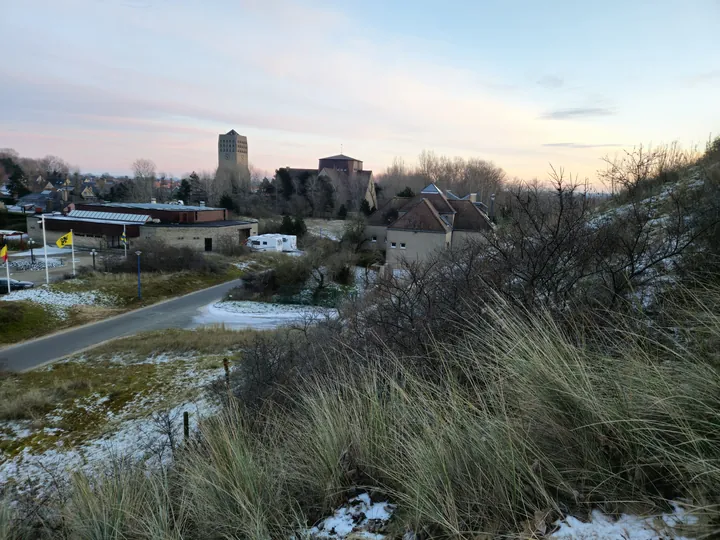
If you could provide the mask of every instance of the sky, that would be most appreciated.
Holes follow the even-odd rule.
[[[217,167],[217,135],[233,129],[248,137],[250,163],[264,172],[285,166],[316,167],[318,158],[344,152],[378,174],[397,157],[412,165],[423,148],[442,155],[491,160],[519,179],[546,178],[551,165],[593,182],[603,158],[640,144],[704,145],[710,136],[720,133],[720,0],[547,1],[495,0],[232,0],[0,0],[0,148],[13,148],[28,158],[57,155],[86,172],[126,174],[136,158],[152,159],[159,170],[176,176]]]

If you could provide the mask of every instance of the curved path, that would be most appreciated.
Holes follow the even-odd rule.
[[[5,348],[0,350],[0,370],[17,371],[25,371],[92,347],[115,338],[132,335],[138,332],[171,328],[185,328],[190,326],[199,309],[208,304],[223,298],[228,291],[241,284],[241,280],[235,280],[162,302],[101,321],[77,327]]]

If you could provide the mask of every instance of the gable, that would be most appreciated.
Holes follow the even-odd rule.
[[[427,186],[421,190],[420,194],[442,194],[442,193],[438,187],[433,183],[432,183]]]
[[[407,209],[407,212],[396,221],[389,226],[389,229],[401,229],[417,231],[438,232],[449,232],[449,227],[441,218],[437,211],[427,199],[421,199],[420,202]]]
[[[456,212],[455,214],[453,230],[478,231],[491,230],[492,226],[489,219],[475,204],[468,200],[450,200],[449,203]]]
[[[416,203],[424,199],[430,202],[437,212],[441,214],[453,214],[455,211],[450,205],[448,201],[441,192],[435,193],[424,193],[422,192],[413,198],[412,202]]]

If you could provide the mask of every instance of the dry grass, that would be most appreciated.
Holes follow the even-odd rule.
[[[231,267],[224,272],[216,274],[210,273],[185,272],[163,273],[145,273],[141,276],[143,300],[137,300],[137,275],[120,273],[116,274],[95,272],[88,274],[79,280],[70,280],[53,285],[57,290],[70,292],[94,290],[117,299],[120,306],[128,308],[136,308],[142,305],[149,305],[156,302],[213,286],[240,277],[241,273],[237,268]]]
[[[113,340],[97,347],[92,350],[93,356],[103,356],[117,354],[135,354],[139,356],[149,356],[164,353],[180,353],[215,354],[232,353],[242,347],[257,332],[252,330],[238,331],[225,329],[220,327],[212,327],[195,330],[171,329],[141,333],[131,337]]]
[[[32,387],[28,388],[18,382],[17,377],[9,377],[0,382],[0,419],[7,420],[33,419],[56,407],[59,402],[86,394],[90,387],[90,383],[85,379],[75,379],[67,380],[59,379],[49,380],[47,384],[40,387]]]

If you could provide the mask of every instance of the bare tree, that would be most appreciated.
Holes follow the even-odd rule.
[[[642,145],[612,157],[606,156],[602,159],[606,165],[606,169],[597,173],[601,180],[609,187],[613,195],[623,191],[631,198],[635,197],[639,191],[655,182],[663,183],[668,180],[667,175],[675,173],[697,160],[698,156],[695,149],[683,150],[676,142],[669,145],[656,147],[650,146],[646,148]]]
[[[133,188],[133,197],[135,200],[148,202],[152,196],[154,183],[156,174],[156,164],[151,160],[142,158],[134,161],[132,165],[134,180],[132,184]]]
[[[386,197],[391,196],[409,186],[416,193],[429,183],[438,183],[442,189],[450,189],[457,195],[462,196],[472,193],[477,193],[479,201],[488,201],[491,194],[500,192],[506,179],[506,175],[502,168],[489,161],[475,158],[467,160],[460,157],[452,158],[436,154],[432,151],[423,150],[419,156],[416,169],[407,167],[402,159],[396,158],[392,165],[378,179],[379,183],[387,193]]]

